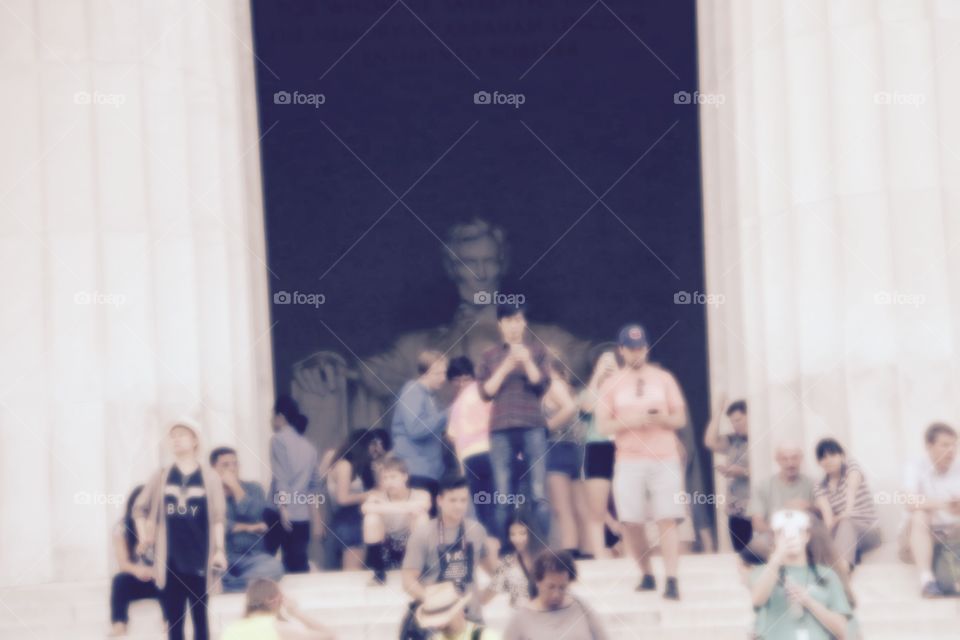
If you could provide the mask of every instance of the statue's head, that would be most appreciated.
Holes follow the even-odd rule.
[[[454,225],[448,232],[444,260],[446,271],[457,287],[461,301],[470,304],[484,304],[490,301],[481,294],[492,295],[499,287],[501,279],[507,268],[507,248],[503,230],[478,217],[470,221]]]

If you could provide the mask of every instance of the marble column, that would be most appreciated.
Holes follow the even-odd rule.
[[[812,454],[815,441],[828,434],[838,438],[864,466],[891,539],[901,508],[884,502],[899,488],[903,464],[923,451],[922,433],[931,421],[942,420],[960,427],[960,182],[960,39],[960,3],[945,1],[913,2],[857,0],[698,1],[700,93],[724,97],[701,107],[707,281],[711,292],[724,294],[726,303],[708,311],[711,379],[714,396],[722,389],[749,399],[752,428],[751,462],[756,478],[773,472],[772,452],[777,441],[798,440],[805,448],[808,472],[819,474]]]
[[[110,569],[110,529],[122,514],[124,496],[167,458],[165,434],[171,420],[184,413],[201,422],[205,445],[230,444],[238,448],[245,475],[262,480],[268,477],[266,447],[272,390],[270,331],[249,3],[230,0],[6,0],[0,8],[0,76],[5,98],[0,104],[0,285],[6,303],[0,318],[0,585],[106,577]]]

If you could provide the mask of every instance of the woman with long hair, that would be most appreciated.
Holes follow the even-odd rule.
[[[113,540],[118,569],[112,580],[111,591],[111,620],[112,626],[110,636],[125,636],[127,631],[129,605],[132,601],[144,599],[160,599],[160,594],[153,577],[152,559],[143,557],[137,553],[138,539],[133,513],[135,503],[143,489],[143,484],[133,489],[126,502],[125,513],[114,529]]]
[[[326,556],[336,562],[338,557],[343,570],[359,570],[363,568],[363,517],[361,506],[376,489],[379,463],[391,445],[389,434],[381,429],[359,429],[351,432],[335,454],[327,482],[330,521],[328,525],[332,535],[325,536],[325,542],[328,546]]]
[[[522,510],[512,512],[507,525],[507,538],[510,543],[511,550],[503,555],[491,582],[485,600],[489,599],[500,593],[508,594],[511,607],[516,607],[528,603],[535,594],[535,587],[532,577],[533,565],[536,558],[545,547],[542,535],[537,529],[528,513]]]
[[[774,549],[766,563],[753,569],[748,578],[752,603],[757,613],[755,632],[758,638],[793,638],[802,635],[809,640],[843,640],[854,636],[853,610],[845,592],[843,582],[833,569],[817,561],[817,551],[811,543],[811,516],[805,511],[785,510],[773,513],[771,525],[775,538]]]
[[[581,479],[584,449],[584,424],[579,418],[579,406],[569,379],[569,373],[558,354],[553,350],[549,370],[550,384],[542,400],[543,411],[549,434],[546,466],[547,470],[547,491],[554,522],[557,526],[559,546],[576,555],[583,544],[581,532],[586,528],[581,525],[587,519],[580,514],[584,507],[583,487]]]

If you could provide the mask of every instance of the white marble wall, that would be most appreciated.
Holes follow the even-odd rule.
[[[725,294],[725,304],[711,307],[708,313],[712,388],[750,399],[753,429],[751,461],[757,476],[770,472],[773,445],[793,437],[807,448],[810,472],[817,472],[811,451],[818,438],[833,433],[863,463],[875,492],[892,492],[898,487],[903,463],[922,452],[922,431],[934,419],[960,426],[960,86],[960,3],[951,1],[907,2],[895,0],[703,0],[699,2],[700,92],[724,96],[721,106],[701,106],[707,280],[710,291]],[[899,508],[883,507],[887,527],[893,529]]]
[[[164,436],[170,420],[186,412],[203,423],[207,443],[231,443],[239,448],[246,475],[266,479],[265,456],[272,389],[268,303],[249,3],[230,0],[5,0],[0,7],[0,283],[4,302],[0,320],[0,585],[107,576],[109,565],[109,530],[122,511],[116,503],[165,458]]]

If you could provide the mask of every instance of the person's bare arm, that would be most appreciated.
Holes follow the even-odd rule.
[[[547,427],[551,431],[570,423],[577,414],[578,408],[568,384],[564,381],[559,381],[555,380],[548,389],[547,393],[552,402],[560,408],[547,421]]]
[[[415,569],[402,569],[401,573],[403,590],[412,598],[417,601],[422,601],[424,597],[424,589],[419,580],[419,570]]]
[[[724,453],[728,448],[728,441],[720,436],[720,423],[722,419],[727,402],[726,393],[721,393],[716,406],[708,424],[704,436],[704,443],[707,448],[716,453]]]
[[[768,602],[773,590],[776,586],[779,579],[779,573],[781,565],[782,552],[779,548],[774,551],[758,577],[753,583],[750,589],[751,593],[751,603],[756,608],[764,607]]]
[[[339,460],[333,467],[332,472],[335,488],[334,494],[337,504],[344,506],[362,504],[369,496],[369,492],[355,493],[350,493],[350,486],[352,482],[352,466],[347,460]]]
[[[516,359],[510,354],[508,354],[501,363],[481,386],[482,394],[488,398],[493,398],[498,392],[506,378],[516,365]]]
[[[863,481],[863,477],[860,471],[855,469],[848,471],[846,479],[846,487],[844,508],[838,516],[838,518],[849,517],[853,510],[855,504],[857,492]]]
[[[825,526],[828,531],[832,531],[837,518],[834,515],[828,499],[824,496],[818,496],[815,500],[815,505],[822,515]]]

